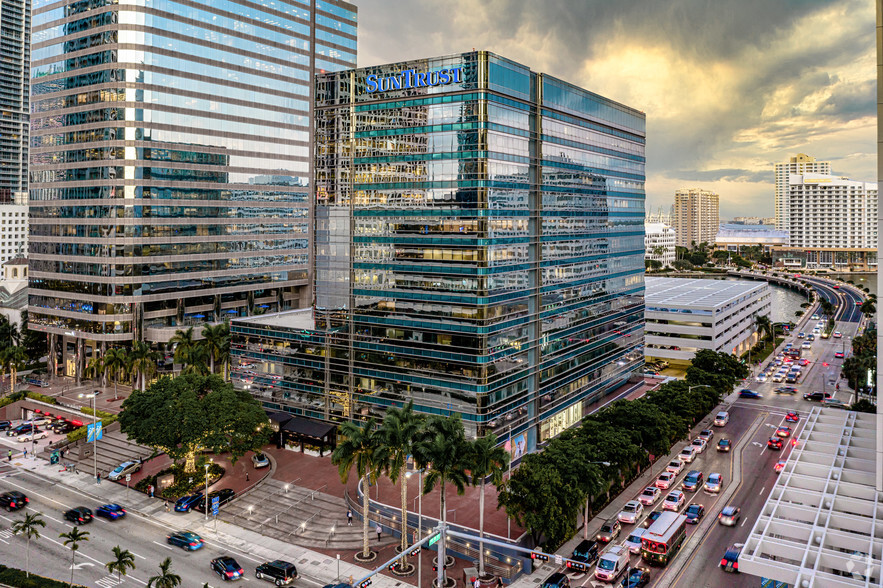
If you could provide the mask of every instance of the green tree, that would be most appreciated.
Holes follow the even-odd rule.
[[[501,447],[497,445],[497,437],[492,433],[484,437],[478,438],[471,443],[468,459],[468,468],[470,472],[472,485],[480,486],[479,505],[480,512],[479,525],[479,576],[485,576],[484,530],[485,490],[486,481],[489,476],[492,484],[496,487],[502,486],[503,472],[509,461],[509,454]]]
[[[118,395],[117,385],[121,374],[125,369],[128,363],[126,350],[121,348],[109,348],[104,355],[104,365],[114,382],[114,398],[117,399]]]
[[[876,309],[874,303],[869,300],[865,300],[861,307],[861,313],[869,320],[874,313],[875,315]]]
[[[27,310],[23,310],[21,316],[21,327],[22,339],[20,343],[25,349],[28,357],[34,360],[44,357],[48,354],[48,346],[46,333],[29,329],[29,316]]]
[[[147,588],[174,588],[180,585],[182,580],[180,576],[171,571],[172,562],[170,557],[168,557],[159,565],[160,573],[157,575],[153,576],[148,579]]]
[[[93,355],[88,362],[85,371],[85,376],[88,378],[97,380],[105,375],[104,362],[104,358],[100,355]]]
[[[28,362],[28,357],[24,348],[15,344],[0,351],[0,360],[10,372],[10,391],[14,393],[17,380],[18,370],[22,368]]]
[[[157,365],[160,355],[157,351],[154,351],[148,343],[141,341],[137,341],[133,343],[130,355],[131,361],[131,367],[136,379],[136,387],[143,391],[146,389],[147,381],[157,372]]]
[[[857,401],[850,406],[850,410],[858,412],[869,413],[876,413],[876,405],[868,400],[862,399]]]
[[[657,270],[662,268],[663,266],[662,262],[652,259],[646,259],[645,262],[645,269]]]
[[[772,341],[774,337],[774,329],[770,317],[767,315],[755,314],[754,320],[756,331],[761,340],[765,339],[768,341]]]
[[[70,549],[72,553],[71,568],[70,587],[72,588],[73,584],[73,579],[75,567],[75,557],[81,543],[89,540],[89,532],[84,531],[80,531],[78,527],[74,526],[69,532],[60,534],[59,537],[64,539],[63,545]]]
[[[371,557],[368,534],[369,530],[369,483],[376,480],[378,471],[377,462],[375,455],[380,443],[380,437],[374,429],[375,422],[372,417],[360,425],[351,421],[343,423],[339,430],[339,442],[332,454],[331,463],[338,466],[339,474],[342,482],[346,484],[351,470],[354,465],[360,480],[362,495],[363,517],[363,547],[362,558],[367,562]]]
[[[712,258],[718,261],[723,261],[729,259],[730,255],[729,251],[723,250],[717,250],[712,253]]]
[[[229,452],[233,463],[247,451],[257,450],[269,441],[271,430],[267,417],[260,405],[248,392],[237,390],[218,376],[182,375],[174,378],[163,376],[149,386],[145,391],[135,390],[123,403],[119,419],[122,431],[137,442],[161,450],[174,460],[185,459],[185,472],[195,472],[196,452],[201,448],[216,452]]]
[[[215,361],[224,365],[222,372],[224,379],[226,379],[226,366],[230,352],[230,330],[228,322],[224,322],[216,325],[205,325],[202,331],[202,335],[204,338],[203,344],[206,348],[206,353],[209,360],[209,369],[210,373],[215,373]]]
[[[24,535],[27,541],[26,550],[26,577],[29,577],[29,551],[31,539],[38,540],[40,536],[39,528],[45,527],[45,521],[41,518],[39,513],[33,514],[25,513],[25,517],[14,522],[11,528],[13,535]]]
[[[683,271],[687,271],[694,268],[693,264],[687,259],[678,259],[672,264],[675,269]]]
[[[820,303],[820,308],[823,314],[829,317],[833,317],[834,312],[835,308],[833,304],[828,300],[823,298]]]
[[[173,358],[175,363],[186,365],[191,363],[194,350],[199,346],[194,339],[194,331],[192,326],[186,330],[176,330],[175,334],[170,338],[169,343],[174,345],[174,351]]]
[[[135,570],[134,556],[130,551],[122,549],[120,546],[116,546],[111,550],[114,556],[113,560],[104,565],[110,574],[116,572],[118,575],[118,583],[122,583],[121,576],[126,576],[129,569]]]
[[[407,475],[408,456],[413,454],[415,442],[422,423],[422,417],[413,411],[413,401],[409,401],[403,408],[388,408],[378,432],[379,442],[375,457],[378,467],[383,470],[390,479],[392,483],[400,485],[402,526],[401,541],[402,553],[407,551]],[[407,568],[407,561],[406,556],[400,560],[402,569]]]

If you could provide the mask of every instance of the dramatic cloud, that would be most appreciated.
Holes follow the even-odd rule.
[[[748,214],[772,215],[773,165],[801,151],[832,162],[835,173],[866,181],[876,181],[875,20],[874,4],[863,0],[665,0],[356,0],[359,7],[359,65],[367,65],[481,49],[490,50],[648,113],[647,176],[648,208],[669,207],[675,188],[702,187],[720,192],[723,217]]]

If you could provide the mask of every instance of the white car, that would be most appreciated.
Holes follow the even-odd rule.
[[[707,446],[707,441],[704,439],[698,437],[692,441],[691,445],[695,449],[696,453],[701,454],[706,450]]]
[[[29,442],[34,441],[41,439],[45,439],[48,434],[45,430],[37,430],[30,433],[26,433],[21,435],[17,437],[17,441],[21,443]]]
[[[672,473],[676,476],[682,472],[685,466],[684,462],[679,459],[675,459],[670,462],[666,467],[666,471]]]
[[[685,446],[679,454],[678,457],[682,462],[688,463],[692,463],[695,458],[696,454],[696,449],[692,446]]]
[[[623,544],[627,547],[630,552],[636,554],[640,553],[641,549],[641,537],[646,533],[647,529],[640,527],[633,530]]]
[[[641,503],[646,506],[652,506],[658,499],[661,493],[660,489],[654,486],[646,487],[638,498]]]
[[[118,480],[125,477],[125,475],[139,471],[141,468],[140,462],[136,461],[128,461],[121,464],[107,475],[107,479],[112,480]]]
[[[27,421],[23,421],[23,423],[30,423],[39,426],[47,425],[51,423],[53,419],[44,415],[36,415]]]
[[[622,523],[627,523],[632,524],[636,523],[638,518],[643,514],[643,504],[636,500],[633,500],[628,502],[624,505],[622,510],[618,515],[618,520]]]
[[[655,483],[656,487],[664,490],[669,488],[675,483],[676,475],[674,472],[666,471],[661,474],[658,478]]]
[[[763,373],[762,373],[755,377],[755,381],[759,383],[762,383],[767,381],[767,375]]]
[[[722,411],[717,413],[714,420],[714,426],[722,427],[726,425],[729,420],[729,416],[728,412]]]
[[[783,382],[787,375],[787,372],[779,371],[772,377],[772,381],[778,383]]]
[[[836,338],[842,338],[842,336],[841,332],[837,331],[836,330],[833,334],[833,337]]]
[[[662,504],[662,510],[671,510],[677,512],[685,504],[686,500],[684,493],[678,490],[674,490],[667,495]]]
[[[812,343],[809,341],[804,341],[801,346],[801,348],[806,349],[811,349],[812,347]]]

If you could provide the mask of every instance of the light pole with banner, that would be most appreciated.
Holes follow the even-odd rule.
[[[93,423],[87,426],[87,442],[93,443],[93,460],[94,474],[96,479],[96,483],[100,483],[98,478],[97,461],[97,441],[103,437],[102,424],[98,418],[95,404],[97,393],[93,392],[92,394],[79,394],[78,398],[91,398]]]

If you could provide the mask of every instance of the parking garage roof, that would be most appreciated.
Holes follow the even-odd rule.
[[[662,307],[714,309],[723,307],[744,297],[750,293],[768,288],[767,283],[744,280],[729,280],[651,277],[645,277],[645,303],[648,309]]]

